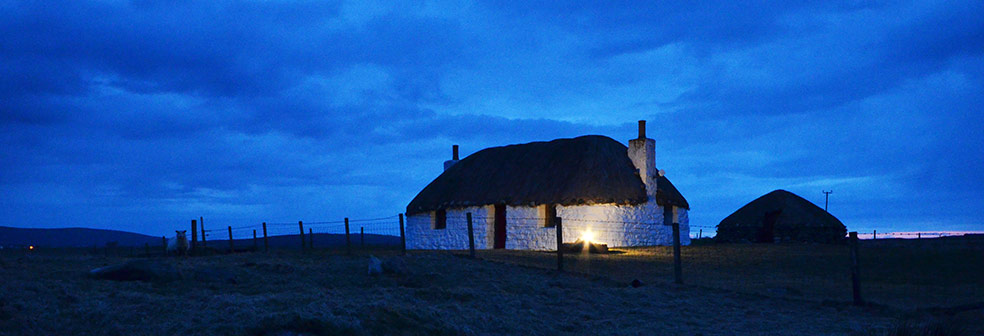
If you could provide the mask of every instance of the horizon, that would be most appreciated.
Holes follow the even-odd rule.
[[[116,230],[160,236],[201,217],[214,228],[239,227],[268,222],[317,222],[397,216],[417,193],[439,175],[455,144],[463,158],[485,148],[595,134],[625,143],[636,136],[636,120],[648,120],[647,134],[656,141],[656,163],[689,202],[691,227],[713,227],[732,212],[773,190],[786,189],[823,208],[825,190],[830,191],[829,211],[854,232],[984,232],[983,133],[978,131],[984,120],[984,27],[982,2],[738,4],[724,1],[697,8],[684,3],[516,4],[494,2],[368,3],[289,2],[283,3],[108,1],[50,3],[0,2],[0,129],[0,213],[0,226],[23,228],[77,227]]]

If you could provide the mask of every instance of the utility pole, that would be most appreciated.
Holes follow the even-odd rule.
[[[829,211],[827,211],[829,199],[829,194],[833,193],[832,192],[832,190],[828,191],[824,190],[821,191],[825,194],[825,206],[824,210],[829,213]]]

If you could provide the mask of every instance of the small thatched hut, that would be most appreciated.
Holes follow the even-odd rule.
[[[793,241],[831,243],[843,241],[846,234],[846,228],[837,218],[810,202],[794,194],[784,190],[775,190],[745,205],[721,221],[718,226],[716,240],[723,242],[760,242],[769,243],[779,241]]]
[[[473,214],[475,248],[538,249],[551,249],[556,247],[555,218],[563,218],[565,242],[578,240],[585,231],[593,231],[595,241],[615,246],[661,245],[671,243],[669,222],[680,223],[682,243],[688,243],[689,229],[687,215],[689,204],[666,177],[655,167],[655,141],[645,137],[644,122],[640,122],[639,138],[630,140],[628,147],[606,136],[585,136],[484,149],[459,161],[456,147],[452,160],[445,162],[445,171],[428,185],[408,204],[406,233],[408,249],[468,249],[465,213]]]

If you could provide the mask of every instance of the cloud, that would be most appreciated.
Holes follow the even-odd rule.
[[[984,24],[974,15],[982,10],[980,2],[924,3],[867,2],[778,4],[762,2],[544,4],[505,2],[214,2],[138,1],[0,2],[0,153],[0,210],[9,215],[1,225],[114,227],[157,234],[203,214],[219,225],[276,220],[377,217],[401,211],[416,192],[438,175],[453,143],[467,155],[486,147],[598,133],[622,141],[635,136],[635,120],[649,119],[650,136],[657,140],[658,162],[693,205],[693,224],[708,227],[760,194],[784,187],[818,203],[821,189],[835,188],[831,206],[845,223],[919,229],[905,223],[950,223],[963,229],[983,220],[979,155],[984,139],[972,125],[982,124],[981,104],[984,85]],[[938,215],[938,208],[954,209],[952,215]]]

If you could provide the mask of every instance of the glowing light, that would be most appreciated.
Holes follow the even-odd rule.
[[[591,231],[589,230],[582,233],[581,240],[585,242],[585,243],[589,243],[593,241],[594,239],[594,233]]]
[[[29,245],[29,250],[33,250],[34,248],[34,247],[32,244],[30,247]]]

